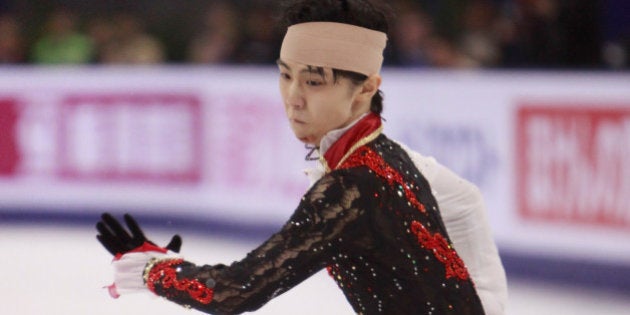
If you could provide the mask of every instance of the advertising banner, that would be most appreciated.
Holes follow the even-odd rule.
[[[7,213],[24,212],[78,214],[96,214],[106,210],[155,215],[168,214],[205,222],[218,221],[236,226],[278,226],[288,218],[309,185],[303,170],[313,165],[303,159],[308,152],[289,130],[277,84],[277,70],[272,68],[111,68],[22,68],[0,73],[0,212]],[[385,69],[381,88],[385,96],[384,133],[425,155],[433,157],[479,187],[483,193],[498,246],[518,252],[630,262],[630,76],[622,74],[404,71]]]

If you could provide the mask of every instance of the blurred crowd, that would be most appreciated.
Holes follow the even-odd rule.
[[[155,5],[137,6],[127,9],[120,5],[114,8],[99,7],[91,10],[87,2],[65,1],[43,5],[41,1],[0,1],[0,64],[146,64],[169,63],[210,64],[274,64],[277,57],[283,31],[277,28],[277,7],[273,5],[276,1],[251,0],[229,1],[192,1],[179,3],[154,1]],[[391,28],[386,60],[387,66],[454,68],[522,68],[627,69],[630,46],[630,15],[627,0],[413,0],[389,0],[397,15]]]

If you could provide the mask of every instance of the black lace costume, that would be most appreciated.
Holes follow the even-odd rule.
[[[338,167],[321,178],[304,196],[291,218],[280,230],[242,260],[229,265],[197,266],[187,261],[169,261],[157,263],[147,274],[148,287],[155,293],[175,302],[212,314],[233,314],[256,310],[274,297],[290,289],[325,267],[337,283],[356,312],[362,314],[485,314],[464,264],[451,246],[429,185],[400,146],[381,134],[374,140],[352,152]]]

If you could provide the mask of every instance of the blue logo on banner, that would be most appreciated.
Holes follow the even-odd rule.
[[[432,156],[436,158],[440,164],[444,165],[462,177],[480,186],[484,186],[493,172],[497,168],[498,160],[496,150],[490,146],[482,130],[475,127],[456,125],[440,126],[434,125],[412,130],[406,128],[403,132],[401,139],[406,145],[422,154],[426,156]]]

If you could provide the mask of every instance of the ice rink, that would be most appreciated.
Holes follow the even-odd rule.
[[[82,314],[96,315],[127,314],[144,314],[159,315],[194,314],[198,312],[184,309],[167,301],[145,294],[124,296],[117,300],[111,299],[103,287],[111,282],[110,256],[95,239],[95,231],[87,227],[59,227],[0,224],[0,249],[5,257],[0,273],[0,294],[3,300],[2,315],[40,315],[44,314],[59,315]],[[507,315],[623,315],[630,314],[630,299],[610,293],[594,291],[583,288],[570,288],[536,282],[528,282],[509,278],[510,296]],[[254,314],[298,314],[302,315],[329,314],[354,314],[336,285],[325,272],[321,272],[297,287],[272,301]],[[228,263],[243,256],[256,245],[251,241],[222,239],[217,237],[181,234],[184,240],[182,253],[187,259],[197,263]],[[159,244],[165,243],[170,237],[165,233],[147,231],[148,235]]]

